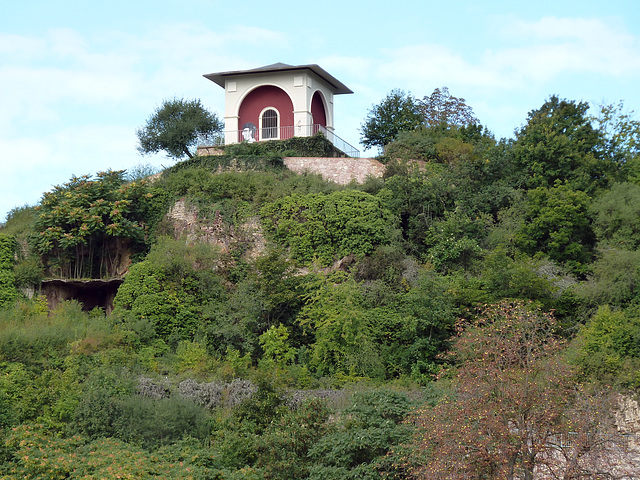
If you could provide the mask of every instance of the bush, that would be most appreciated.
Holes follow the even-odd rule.
[[[595,315],[581,329],[576,341],[578,352],[576,359],[587,377],[603,383],[621,384],[626,387],[637,388],[640,384],[640,376],[637,372],[640,364],[640,317],[634,312],[615,311],[606,305],[599,308]]]
[[[250,155],[263,156],[274,156],[281,157],[290,156],[313,157],[340,157],[346,155],[333,146],[333,145],[321,132],[311,137],[294,137],[284,140],[275,140],[263,142],[233,144],[225,147],[225,153],[234,156]]]
[[[204,442],[209,432],[207,413],[202,408],[191,401],[180,397],[172,397],[158,400],[134,395],[122,399],[120,405],[120,411],[114,422],[115,436],[128,443],[139,444],[145,449],[152,450],[164,445],[168,445],[187,437],[192,437]]]
[[[388,390],[374,390],[374,391],[355,393],[350,404],[339,418],[337,427],[333,432],[324,436],[310,449],[309,454],[314,463],[311,469],[310,479],[341,479],[380,478],[376,470],[376,462],[387,453],[392,446],[407,440],[411,432],[410,426],[402,423],[411,408],[411,403],[406,395]]]
[[[332,193],[328,195],[313,194],[305,195],[293,195],[267,205],[261,209],[261,216],[265,229],[277,243],[291,249],[291,256],[305,263],[310,263],[316,258],[325,266],[337,259],[352,254],[360,255],[372,253],[377,246],[392,243],[396,238],[396,219],[392,213],[384,207],[380,199],[364,192],[353,190],[346,190]]]
[[[14,237],[3,234],[0,234],[0,307],[9,303],[17,297],[17,292],[15,288],[15,278],[13,270],[14,261],[16,250],[16,242]]]

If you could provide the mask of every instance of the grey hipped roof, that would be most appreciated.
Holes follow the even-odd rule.
[[[249,70],[231,71],[207,74],[203,76],[224,88],[226,77],[249,75],[265,73],[290,71],[305,70],[310,70],[333,88],[335,94],[350,94],[354,92],[319,66],[315,64],[309,65],[293,66],[282,63],[277,63]]]

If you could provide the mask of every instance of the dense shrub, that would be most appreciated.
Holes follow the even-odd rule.
[[[353,190],[345,190],[326,195],[311,194],[307,195],[293,195],[267,205],[261,209],[261,217],[266,230],[276,242],[290,249],[293,257],[305,263],[311,262],[315,259],[326,265],[339,258],[352,254],[360,255],[372,253],[377,246],[392,243],[396,237],[396,221],[392,213],[384,207],[380,199],[364,192]]]
[[[0,234],[0,307],[7,304],[16,298],[17,294],[15,287],[15,277],[13,269],[16,247],[16,242],[14,237],[3,234]]]

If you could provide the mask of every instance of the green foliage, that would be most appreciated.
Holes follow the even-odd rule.
[[[182,240],[173,240],[163,236],[153,248],[145,260],[132,266],[114,301],[115,314],[122,315],[130,325],[144,319],[152,323],[155,335],[168,342],[176,344],[180,340],[191,339],[200,328],[202,312],[210,302],[216,303],[225,297],[225,292],[221,280],[213,270],[218,255],[214,248],[204,243],[191,248]]]
[[[159,446],[172,444],[186,437],[191,437],[203,441],[207,438],[209,432],[207,415],[203,409],[189,400],[174,396],[160,400],[137,396],[129,396],[118,402],[118,414],[114,421],[115,437],[132,444],[139,444],[147,450],[153,450]]]
[[[263,355],[261,360],[264,365],[282,368],[293,361],[296,355],[296,349],[291,347],[288,343],[289,333],[286,327],[281,325],[271,327],[259,337],[259,342],[263,350]]]
[[[446,86],[434,90],[431,95],[425,97],[418,102],[418,109],[425,125],[430,126],[445,124],[453,126],[464,126],[475,125],[479,123],[478,119],[474,115],[472,108],[465,104],[465,99],[452,96]]]
[[[67,278],[96,278],[118,276],[122,261],[129,249],[144,249],[148,239],[149,229],[154,227],[164,212],[163,192],[143,181],[124,183],[124,171],[98,172],[96,179],[92,180],[90,176],[74,177],[67,183],[45,194],[40,204],[36,209],[38,213],[35,223],[35,231],[31,242],[34,249],[43,259],[49,273]]]
[[[592,126],[590,118],[586,115],[589,105],[585,102],[578,103],[560,99],[553,95],[540,108],[529,113],[527,124],[517,132],[513,150],[515,163],[521,168],[523,185],[528,188],[545,187],[553,187],[556,181],[566,182],[574,189],[593,193],[598,188],[606,186],[615,170],[614,163],[603,156],[598,146],[602,141],[601,133]]]
[[[309,455],[314,461],[309,478],[317,480],[324,479],[367,479],[380,478],[376,469],[377,463],[388,451],[392,446],[407,440],[411,432],[410,426],[402,423],[410,410],[411,404],[406,395],[387,390],[374,390],[354,394],[349,405],[342,413],[334,431],[320,438],[310,450]]]
[[[67,302],[60,304],[56,310],[48,312],[44,298],[40,298],[33,303],[26,302],[13,309],[3,311],[2,323],[0,323],[0,359],[8,361],[18,361],[30,366],[43,365],[59,366],[69,350],[69,344],[83,338],[87,333],[89,325],[89,320],[87,315],[81,311],[81,306],[76,302]]]
[[[5,478],[96,479],[126,478],[130,479],[177,478],[192,480],[206,478],[207,470],[203,465],[207,460],[206,453],[189,441],[179,442],[170,450],[164,449],[152,454],[140,447],[110,438],[99,439],[89,442],[81,436],[63,437],[52,435],[41,425],[23,425],[9,432],[5,441],[4,449],[7,459],[0,467],[0,474]]]
[[[589,207],[594,216],[593,228],[601,246],[605,246],[630,250],[634,250],[640,247],[640,185],[632,183],[614,183],[609,190],[605,191],[593,201]]]
[[[391,91],[378,105],[374,105],[368,112],[367,117],[361,127],[362,135],[361,142],[366,148],[370,147],[377,146],[381,149],[395,139],[401,131],[411,131],[422,123],[422,118],[418,112],[418,105],[415,98],[401,90],[396,89]]]
[[[412,254],[417,255],[424,253],[426,249],[424,242],[426,233],[435,219],[443,217],[445,211],[453,205],[453,195],[452,188],[446,177],[444,165],[426,165],[425,170],[407,165],[404,172],[387,178],[384,187],[377,195],[388,209],[400,219],[400,226],[407,251]]]
[[[551,308],[550,303],[567,288],[576,282],[565,274],[549,260],[541,258],[534,259],[522,254],[516,254],[514,258],[508,255],[504,246],[498,246],[490,252],[485,257],[481,271],[488,290],[494,295],[495,300],[506,298],[541,301],[546,307]]]
[[[339,372],[345,375],[378,378],[385,378],[384,366],[380,357],[380,351],[375,338],[373,319],[363,314],[361,293],[358,285],[351,280],[337,285],[326,281],[308,300],[299,317],[301,324],[309,329],[315,337],[311,352],[310,364],[318,374],[331,375]]]
[[[208,370],[210,361],[206,346],[196,341],[191,341],[181,340],[176,350],[176,355],[178,362],[178,372],[189,372],[194,375],[201,375]]]
[[[596,381],[604,383],[621,383],[624,387],[637,388],[640,384],[640,375],[638,375],[638,366],[640,366],[640,318],[637,311],[620,311],[613,310],[608,306],[601,306],[593,317],[582,327],[576,341],[577,350],[576,361],[586,376]]]
[[[362,135],[361,143],[367,147],[377,146],[384,149],[388,158],[423,159],[422,154],[436,153],[434,137],[428,135],[434,131],[438,137],[449,129],[456,130],[460,127],[475,126],[478,122],[469,106],[465,104],[464,99],[452,96],[446,86],[441,89],[437,87],[432,94],[419,100],[401,90],[392,90],[378,105],[374,105],[369,111],[367,117],[361,127]],[[440,145],[446,150],[451,150],[445,143],[451,143],[452,137]]]
[[[175,98],[165,100],[148,119],[146,125],[136,131],[139,142],[138,151],[142,154],[156,153],[163,150],[171,157],[178,159],[186,156],[192,159],[195,153],[191,150],[196,146],[199,135],[208,135],[220,132],[223,128],[223,122],[213,113],[204,108],[199,100],[187,100]]]
[[[622,169],[622,179],[627,178],[629,182],[636,176],[635,168],[631,166],[638,157],[640,153],[640,121],[633,119],[634,111],[625,112],[625,108],[622,101],[616,105],[612,104],[601,105],[597,117],[592,117],[592,121],[596,124],[597,128],[604,137],[604,147],[608,156]]]
[[[328,265],[336,259],[352,254],[370,254],[377,246],[391,243],[394,239],[395,222],[392,213],[384,207],[379,199],[367,193],[353,190],[345,190],[326,195],[292,195],[264,206],[261,210],[261,216],[265,229],[277,243],[291,249],[292,257],[308,264],[317,258],[322,264]]]
[[[126,178],[128,182],[138,182],[156,174],[161,173],[159,168],[148,163],[141,163],[127,169],[126,174]]]
[[[444,347],[451,334],[451,330],[455,317],[451,302],[452,298],[446,291],[447,285],[439,278],[426,272],[420,272],[408,290],[389,291],[379,282],[367,285],[360,285],[350,280],[337,284],[328,279],[308,297],[306,304],[297,319],[315,339],[309,347],[309,365],[316,373],[324,375],[343,375],[355,377],[386,378],[408,376],[419,382],[428,381],[438,370],[437,355]]]
[[[269,425],[286,411],[283,398],[272,383],[263,378],[259,378],[257,384],[258,388],[256,392],[244,401],[233,410],[233,419],[242,423],[244,427],[253,433],[262,433]]]
[[[592,274],[587,281],[580,285],[578,292],[591,306],[607,304],[623,306],[639,298],[638,286],[640,285],[640,251],[611,248],[602,250],[591,266]]]
[[[21,423],[25,418],[25,411],[27,407],[23,402],[25,394],[33,380],[33,375],[28,372],[22,363],[12,362],[0,362],[0,428],[3,428]]]
[[[225,147],[225,154],[234,157],[254,156],[278,159],[285,157],[342,157],[346,155],[340,151],[320,132],[310,137],[293,137],[283,140],[272,140],[264,142],[260,142],[250,143],[246,142],[229,145]]]
[[[24,204],[24,206],[14,208],[7,213],[6,220],[4,223],[0,224],[0,233],[11,235],[21,239],[25,238],[30,232],[35,215],[35,208]]]
[[[584,192],[572,190],[568,185],[558,184],[552,188],[540,187],[528,192],[523,208],[521,223],[515,234],[515,244],[523,251],[531,255],[540,252],[547,254],[552,260],[566,266],[576,273],[583,274],[587,271],[587,266],[590,261],[595,241],[588,209],[590,199]]]
[[[473,218],[458,209],[446,211],[443,219],[432,223],[426,234],[425,243],[427,247],[427,257],[437,270],[441,271],[460,266],[468,269],[473,261],[481,257],[483,252],[481,245],[492,221],[488,216],[484,215]]]
[[[13,269],[16,250],[16,242],[14,237],[0,233],[0,307],[8,304],[17,297],[17,292],[15,286],[15,275]]]
[[[44,276],[44,268],[41,261],[38,257],[32,255],[23,259],[16,264],[13,269],[15,280],[15,284],[17,288],[28,287],[33,288],[39,286]]]
[[[314,461],[309,455],[309,451],[330,429],[329,420],[330,412],[326,402],[317,398],[311,398],[306,400],[297,408],[287,412],[278,420],[272,423],[262,436],[256,441],[255,446],[257,453],[256,464],[264,473],[264,478],[276,480],[286,480],[294,478],[307,478],[309,471],[313,466]]]
[[[581,104],[553,99],[532,114],[515,141],[496,141],[483,126],[455,121],[456,109],[470,113],[462,101],[441,91],[431,99],[433,122],[401,133],[388,147],[386,175],[362,185],[339,186],[316,175],[298,175],[283,168],[281,156],[297,154],[329,156],[324,137],[237,145],[229,155],[196,158],[175,164],[156,180],[127,183],[122,171],[77,178],[45,195],[41,206],[13,210],[0,230],[0,285],[37,286],[44,272],[37,256],[30,254],[26,239],[32,235],[57,239],[43,255],[50,272],[97,277],[118,263],[128,269],[111,314],[83,312],[80,304],[66,301],[50,313],[43,297],[7,302],[0,310],[0,478],[101,478],[350,479],[419,476],[432,467],[449,474],[450,460],[464,460],[469,476],[494,475],[504,463],[491,452],[525,450],[511,462],[524,479],[526,447],[550,442],[521,434],[577,427],[588,417],[579,405],[592,400],[575,395],[577,381],[612,384],[617,389],[638,389],[640,360],[639,286],[640,280],[638,165],[635,122],[609,109],[596,130]],[[198,211],[196,222],[228,241],[223,252],[203,242],[159,236],[174,233],[169,217],[160,222],[169,204],[179,198]],[[411,420],[429,427],[408,442],[406,416],[411,407],[405,396],[387,390],[359,393],[344,411],[345,390],[390,385],[422,389],[426,403]],[[254,244],[258,215],[270,244],[257,255],[247,247]],[[583,375],[577,377],[555,353],[572,358]],[[451,109],[443,122],[437,120],[437,104]],[[516,410],[541,427],[528,430]],[[481,459],[459,442],[485,449]],[[80,230],[92,218],[97,226],[87,234]],[[569,352],[558,349],[578,332]],[[564,329],[538,307],[555,312]],[[128,175],[140,178],[149,172],[141,167]],[[507,299],[478,313],[475,307]],[[107,232],[111,223],[123,231]]]

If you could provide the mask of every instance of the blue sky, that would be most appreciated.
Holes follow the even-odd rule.
[[[318,64],[356,93],[335,98],[336,134],[359,147],[359,128],[372,105],[380,102],[395,87],[421,98],[446,85],[454,96],[465,98],[483,124],[498,137],[510,137],[526,120],[528,112],[541,106],[552,93],[569,100],[588,101],[595,109],[599,104],[623,101],[628,110],[640,111],[640,4],[635,0],[584,1],[444,1],[408,0],[401,2],[342,1],[304,2],[226,2],[206,0],[111,0],[107,2],[29,0],[4,3],[0,17],[0,221],[16,206],[37,204],[43,193],[75,176],[111,169],[125,169],[148,163],[157,167],[175,163],[162,155],[141,157],[136,150],[136,131],[165,98],[198,98],[209,109],[223,116],[223,90],[201,76],[208,73],[257,67],[278,62],[293,64]]]

